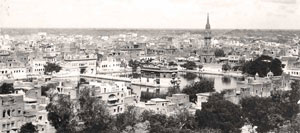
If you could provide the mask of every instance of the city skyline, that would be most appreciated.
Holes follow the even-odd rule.
[[[78,0],[51,0],[53,1],[46,0],[42,2],[35,0],[20,1],[14,0],[1,0],[0,27],[5,28],[92,28],[135,29],[203,29],[206,22],[206,16],[209,12],[212,29],[299,29],[300,23],[297,23],[300,15],[299,0],[249,0],[241,2],[237,0],[200,0],[202,1],[192,0],[185,1],[179,0],[155,0],[151,1],[141,0],[126,0],[122,1],[118,0],[109,1],[99,0],[90,0],[86,1]]]

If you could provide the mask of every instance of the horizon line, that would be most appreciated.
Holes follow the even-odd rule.
[[[0,30],[5,29],[96,29],[113,30],[205,30],[205,28],[108,28],[94,27],[96,28],[88,27],[82,27],[84,28],[76,27],[0,27]],[[267,29],[259,28],[213,28],[210,30],[293,30],[295,31],[300,30],[300,28],[298,29],[282,29],[284,28],[273,29],[265,28]]]

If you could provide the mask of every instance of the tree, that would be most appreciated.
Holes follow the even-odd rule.
[[[195,62],[191,61],[187,61],[187,62],[180,66],[186,68],[188,70],[194,70],[197,66]]]
[[[241,103],[244,116],[247,120],[250,123],[254,126],[257,126],[257,131],[262,133],[264,132],[268,132],[277,129],[287,121],[290,121],[298,114],[299,110],[296,100],[294,102],[292,99],[295,92],[293,90],[291,91],[279,91],[273,92],[271,97],[263,98],[265,97],[251,97],[242,99]],[[299,93],[295,95],[299,98]]]
[[[280,75],[281,75],[283,71],[282,68],[283,68],[282,63],[279,59],[276,58],[272,60],[270,67],[271,73],[272,71],[275,76]]]
[[[274,76],[278,76],[282,74],[282,64],[280,60],[276,58],[274,60],[272,57],[263,55],[253,61],[249,61],[243,64],[242,71],[244,73],[246,73],[253,76],[257,73],[258,73],[260,77],[264,77],[268,74],[267,73],[271,71],[274,75]]]
[[[197,78],[197,74],[189,72],[187,72],[187,73],[183,75],[183,78],[187,79],[188,81],[193,80],[196,78]]]
[[[140,62],[136,60],[133,60],[131,59],[128,64],[129,64],[130,67],[132,67],[132,72],[136,72],[138,67],[140,67]]]
[[[242,117],[242,111],[240,107],[240,106],[234,104],[224,99],[222,94],[216,93],[209,97],[208,102],[203,104],[201,110],[197,110],[195,116],[196,121],[198,124],[198,128],[203,129],[207,128],[218,129],[222,130],[225,133],[232,132],[236,133],[237,132],[241,132],[240,129],[244,124],[244,121]]]
[[[284,133],[299,133],[300,131],[300,125],[299,127],[300,123],[300,115],[298,115],[290,121],[287,122],[277,130],[275,130],[275,132]]]
[[[173,61],[172,61],[167,64],[170,66],[178,66],[176,65],[178,64]]]
[[[196,94],[199,93],[212,92],[216,91],[214,89],[214,82],[210,80],[206,79],[203,79],[199,81],[192,84],[193,85],[188,85],[181,91],[184,93],[188,95],[189,95],[190,101],[192,102],[196,102],[197,98]]]
[[[54,63],[51,63],[47,62],[47,63],[44,67],[44,74],[52,74],[54,72],[59,72],[62,68],[58,65]]]
[[[10,94],[14,92],[13,84],[11,83],[3,83],[0,87],[0,94]]]
[[[144,111],[140,117],[141,117],[141,122],[145,122],[147,121],[150,123],[149,130],[152,133],[170,133],[174,132],[179,133],[192,133],[196,128],[195,118],[186,111],[181,112],[178,114],[174,116],[167,116],[163,114],[156,114],[152,112],[148,111]]]
[[[48,96],[47,92],[51,89],[53,89],[57,86],[55,84],[51,83],[49,84],[48,84],[45,86],[41,86],[41,95],[44,96]]]
[[[75,126],[76,128],[77,122],[75,118],[74,107],[74,106],[70,99],[67,95],[58,95],[57,100],[55,101],[53,101],[47,105],[46,109],[48,112],[48,120],[49,120],[51,125],[55,128],[57,133],[72,133],[76,131]]]
[[[138,114],[137,109],[133,106],[128,106],[126,111],[123,113],[117,115],[116,118],[116,122],[115,124],[118,131],[121,132],[126,129],[130,129],[129,132],[135,132],[134,127],[139,121],[138,119],[138,115],[136,114]]]
[[[223,50],[221,49],[216,49],[215,52],[215,56],[218,57],[225,57],[225,54]]]
[[[230,65],[227,63],[226,63],[222,65],[222,70],[226,72],[227,71],[231,69]]]
[[[112,130],[113,125],[112,124],[113,120],[109,113],[106,109],[106,107],[104,103],[95,97],[91,96],[94,92],[92,92],[92,90],[86,88],[80,91],[79,104],[79,111],[77,112],[77,116],[79,117],[81,122],[83,123],[83,127],[82,131],[85,132],[106,132]]]
[[[37,127],[30,122],[31,123],[27,123],[21,126],[20,133],[38,133]]]

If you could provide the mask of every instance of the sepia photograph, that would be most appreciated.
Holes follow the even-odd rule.
[[[0,0],[0,133],[300,133],[300,0]]]

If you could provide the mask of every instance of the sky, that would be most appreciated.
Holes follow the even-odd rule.
[[[300,0],[0,0],[0,27],[17,28],[172,28],[195,29],[201,29],[205,28],[206,18],[208,12],[210,16],[211,29],[300,29]]]

